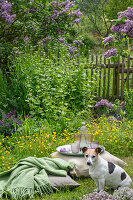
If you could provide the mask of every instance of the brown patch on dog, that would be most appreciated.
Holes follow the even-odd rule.
[[[89,149],[86,147],[84,147],[81,149],[83,153],[87,151]]]
[[[98,146],[95,150],[97,154],[101,153],[101,150],[103,150],[99,147]]]

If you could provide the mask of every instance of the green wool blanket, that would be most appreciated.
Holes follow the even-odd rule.
[[[72,169],[73,169],[74,165],[76,165],[72,162],[69,162],[69,163],[59,158],[45,158],[47,157],[40,158],[32,157],[28,157],[20,160],[15,166],[8,170],[1,173],[0,174],[0,198],[2,198],[3,194],[7,194],[11,195],[12,198],[18,199],[21,197],[28,197],[32,198],[36,193],[40,195],[53,192],[53,190],[50,184],[49,180],[48,175],[62,176],[66,176],[68,171]]]

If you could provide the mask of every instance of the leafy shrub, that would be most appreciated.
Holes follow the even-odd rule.
[[[25,48],[25,44],[28,43],[36,49],[39,43],[43,41],[46,37],[58,38],[63,36],[72,31],[72,28],[74,24],[79,22],[81,18],[82,14],[79,9],[76,10],[73,2],[67,1],[60,2],[58,1],[49,2],[44,0],[33,2],[35,1],[19,1],[19,2],[15,0],[11,2],[7,2],[6,0],[2,0],[0,6],[1,10],[0,11],[0,47],[1,45],[0,51],[0,55],[1,63],[7,63],[7,58],[13,59],[14,56],[19,54],[21,50]]]
[[[117,60],[119,56],[126,57],[129,55],[132,50],[132,45],[133,31],[133,9],[132,7],[128,7],[127,10],[120,12],[118,12],[118,19],[113,21],[113,25],[111,29],[113,33],[113,36],[112,34],[105,39],[104,41],[104,45],[106,46],[110,46],[114,47],[110,49],[106,52],[105,51],[104,57],[107,58],[111,57],[111,59],[112,61]]]
[[[125,91],[124,94],[124,99],[126,103],[125,105],[125,109],[127,117],[129,120],[133,120],[133,89],[128,90],[130,91]]]
[[[113,105],[112,106],[112,102],[111,104],[108,100],[105,99],[104,99],[100,100],[100,101],[96,103],[94,107],[98,114],[100,116],[104,114],[109,114],[109,112],[111,109]]]
[[[0,132],[3,136],[4,134],[4,137],[8,136],[12,136],[15,131],[15,130],[17,127],[21,122],[17,117],[16,112],[16,110],[12,111],[11,113],[11,111],[5,115],[3,112],[3,116],[0,122]]]
[[[14,67],[16,67],[16,75],[13,74],[14,79],[13,82],[14,88],[14,92],[17,92],[17,99],[23,99],[26,107],[28,105],[30,112],[31,116],[40,116],[44,118],[49,119],[57,120],[61,117],[71,116],[70,115],[71,112],[76,113],[85,110],[89,109],[93,94],[93,90],[95,86],[95,84],[92,85],[91,82],[88,82],[89,76],[88,72],[88,80],[86,75],[86,71],[81,61],[79,65],[77,60],[70,54],[66,54],[67,50],[58,43],[56,43],[55,52],[50,50],[51,54],[49,58],[43,52],[38,52],[29,54],[25,54],[19,55],[14,63]],[[21,106],[21,102],[18,101],[18,105]],[[60,54],[60,57],[57,57],[57,54]]]
[[[14,95],[13,92],[11,85],[11,81],[9,76],[8,75],[7,73],[6,77],[3,72],[1,70],[0,68],[0,83],[1,87],[0,92],[0,115],[1,117],[3,112],[7,112],[10,108],[11,110],[13,109],[17,109],[17,103]]]

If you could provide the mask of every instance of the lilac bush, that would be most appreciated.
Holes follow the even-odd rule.
[[[16,14],[11,14],[12,10],[12,4],[11,3],[6,1],[7,0],[1,0],[0,7],[1,5],[0,16],[0,17],[4,20],[6,24],[12,24],[15,18],[16,18]]]
[[[0,133],[6,137],[7,136],[11,136],[14,132],[15,128],[17,128],[21,123],[21,122],[17,116],[17,112],[18,111],[14,110],[7,113],[7,114],[2,117],[4,118],[0,120]]]
[[[97,108],[101,106],[108,107],[110,110],[112,107],[112,103],[111,103],[107,100],[105,99],[104,99],[100,100],[100,101],[96,103],[94,107]]]
[[[95,104],[94,109],[95,107],[95,110],[99,116],[103,115],[103,114],[107,115],[105,114],[109,114],[110,111],[113,105],[113,104],[108,101],[109,100],[103,99],[101,100]]]
[[[110,56],[115,56],[117,52],[117,50],[112,48],[113,49],[111,49],[106,52],[105,51],[104,57],[107,58],[112,57]]]
[[[51,48],[54,47],[53,43],[59,39],[59,43],[63,43],[63,39],[66,41],[65,37],[70,35],[73,29],[74,23],[78,23],[81,19],[82,14],[79,9],[76,9],[74,2],[69,0],[63,1],[58,1],[60,0],[50,2],[41,0],[36,2],[32,1],[11,1],[1,0],[0,5],[0,42],[2,45],[2,51],[0,55],[0,60],[6,62],[10,54],[12,60],[17,52],[22,52],[25,48],[26,43],[36,49],[37,45],[43,43],[44,50],[49,49],[47,46],[48,42],[52,39]]]
[[[127,10],[126,10],[122,12],[118,12],[118,18],[117,20],[113,20],[113,25],[111,29],[114,36],[111,35],[104,40],[104,45],[107,46],[113,46],[113,48],[107,51],[104,55],[106,58],[111,57],[112,61],[117,60],[118,56],[120,55],[124,57],[127,57],[127,54],[129,54],[131,50],[132,52],[132,47],[133,29],[133,9],[132,7],[128,7]]]

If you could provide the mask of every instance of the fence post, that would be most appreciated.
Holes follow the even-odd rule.
[[[119,55],[118,62],[117,75],[117,83],[116,88],[117,86],[116,91],[117,95],[116,95],[118,99],[119,97],[119,87],[120,83],[119,85],[119,80],[120,66],[120,57]]]
[[[102,60],[102,54],[100,57],[100,66],[99,79],[99,98],[101,95],[101,72],[102,66],[101,68]]]
[[[106,58],[104,56],[104,70],[103,83],[103,98],[105,98],[105,89],[107,88],[105,88],[106,74]]]
[[[123,101],[124,97],[124,69],[125,61],[123,57],[122,60],[122,67],[121,80],[121,101]]]
[[[107,92],[107,97],[109,97],[109,93],[110,83],[110,59],[108,59],[108,79]]]
[[[128,58],[127,63],[128,61],[127,70],[127,91],[129,91],[129,74],[130,62],[130,55],[128,55]]]

